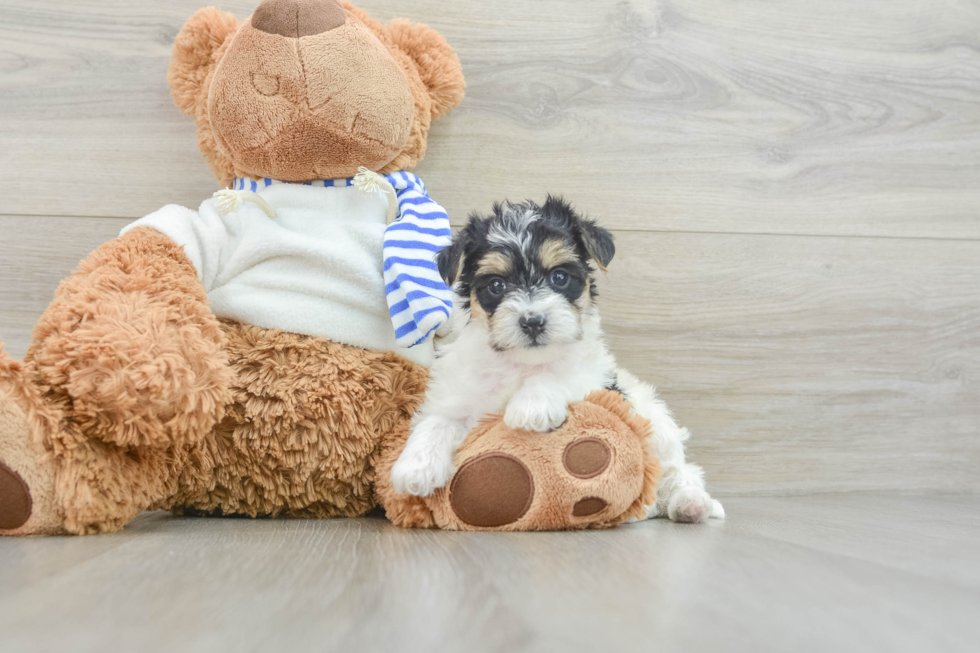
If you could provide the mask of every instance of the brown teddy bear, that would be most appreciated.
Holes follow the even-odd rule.
[[[199,147],[225,189],[195,211],[172,205],[141,219],[87,257],[61,286],[36,328],[24,363],[14,362],[0,350],[0,534],[98,533],[120,529],[144,509],[168,509],[180,514],[321,517],[362,515],[381,501],[397,524],[454,528],[576,528],[613,523],[652,501],[658,467],[636,437],[650,426],[632,418],[621,398],[599,395],[573,408],[568,425],[548,436],[547,455],[531,451],[497,420],[475,430],[460,453],[461,470],[451,489],[424,500],[394,495],[386,476],[407,435],[411,416],[422,401],[434,335],[445,325],[447,287],[433,281],[426,262],[449,238],[448,219],[410,170],[424,155],[429,124],[462,101],[464,82],[459,59],[433,29],[401,20],[382,25],[351,4],[334,0],[265,0],[244,23],[215,8],[202,9],[185,24],[175,43],[168,79],[176,105],[197,119]]]

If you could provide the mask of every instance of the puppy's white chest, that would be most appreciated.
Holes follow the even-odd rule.
[[[535,364],[523,364],[502,358],[497,358],[482,368],[487,376],[484,387],[490,389],[486,397],[488,405],[482,414],[490,414],[502,411],[513,397],[525,384],[530,379],[534,378],[538,379],[545,378],[551,379],[556,387],[564,387],[567,381],[581,376],[574,361],[559,360]]]
[[[482,399],[482,414],[491,414],[502,411],[510,399],[522,386],[531,375],[528,371],[508,365],[501,365],[498,361],[498,365],[487,365],[482,372],[484,377],[482,385],[486,391]]]

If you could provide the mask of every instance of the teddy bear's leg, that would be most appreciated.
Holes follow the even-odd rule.
[[[59,420],[58,412],[53,409],[46,410],[23,365],[10,359],[0,344],[0,534],[54,534],[62,531],[64,518],[55,494],[54,466],[50,464],[39,464],[46,454],[42,441],[43,434],[57,427]]]
[[[224,418],[188,459],[170,507],[179,514],[319,518],[361,515],[374,507],[373,482],[380,440],[404,428],[422,401],[427,374],[426,369],[391,352],[370,351],[317,338],[223,320],[230,365],[236,374],[233,389],[234,399]]]
[[[195,270],[181,248],[157,231],[137,229],[100,247],[82,262],[75,274],[63,282],[34,332],[34,339],[18,375],[7,373],[7,414],[48,415],[47,421],[35,419],[30,435],[41,447],[15,444],[26,435],[6,432],[0,456],[17,454],[7,466],[18,470],[18,486],[28,492],[32,506],[41,506],[38,497],[49,497],[52,477],[55,502],[66,531],[81,534],[120,529],[139,512],[166,499],[175,489],[182,461],[220,419],[230,398],[231,373],[223,346],[223,337]],[[19,403],[8,400],[17,394]]]
[[[635,415],[619,393],[604,390],[568,407],[568,418],[560,428],[544,434],[512,429],[501,416],[489,418],[471,431],[454,456],[457,469],[450,483],[424,498],[397,493],[387,477],[407,439],[407,427],[393,435],[377,469],[377,494],[390,520],[403,527],[437,527],[455,530],[553,530],[608,527],[644,515],[646,506],[653,504],[661,465],[645,442],[650,433],[650,421]]]

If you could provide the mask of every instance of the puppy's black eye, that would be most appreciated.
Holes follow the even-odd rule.
[[[491,281],[488,286],[488,290],[494,295],[500,295],[504,293],[506,289],[506,283],[502,279],[496,278]]]
[[[552,272],[551,277],[551,283],[557,288],[562,288],[568,285],[570,277],[564,270],[559,269]]]

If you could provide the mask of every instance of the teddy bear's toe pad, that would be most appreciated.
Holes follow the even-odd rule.
[[[0,530],[11,530],[19,528],[27,522],[31,515],[32,501],[28,487],[20,475],[2,463],[0,463]]]
[[[611,452],[608,446],[600,440],[595,438],[583,438],[574,441],[567,446],[563,455],[563,463],[568,472],[577,478],[586,479],[595,477],[602,473],[608,466],[611,460]]]
[[[606,508],[608,504],[605,500],[597,497],[590,497],[581,500],[575,503],[572,510],[572,515],[576,517],[582,517],[594,515],[600,512]]]
[[[603,391],[570,406],[567,421],[557,430],[546,433],[531,433],[510,428],[501,416],[488,419],[472,431],[454,457],[459,468],[450,484],[425,499],[434,524],[444,529],[461,530],[497,529],[511,531],[574,529],[611,526],[642,510],[656,499],[653,492],[659,473],[659,464],[648,452],[646,442],[650,432],[649,422],[631,414],[629,404],[617,393]]]
[[[530,508],[534,495],[534,487],[532,475],[525,464],[512,455],[496,452],[481,455],[466,462],[456,474],[451,485],[450,502],[453,510],[461,521],[471,526],[490,528],[502,526],[518,521]]]
[[[0,364],[0,536],[62,532],[64,520],[56,495],[54,466],[46,460],[46,452],[32,428],[39,428],[40,421],[30,422],[28,412],[22,404],[24,397],[18,386],[23,380],[18,370],[8,371],[7,378],[3,378],[4,371]]]

